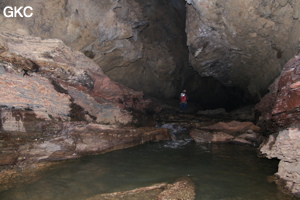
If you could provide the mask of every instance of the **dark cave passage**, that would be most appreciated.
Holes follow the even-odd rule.
[[[203,174],[198,166],[190,172],[197,173],[192,179],[200,186],[200,195],[205,194],[205,184],[202,185],[203,175],[217,173],[215,178],[208,180],[214,186],[226,189],[224,194],[213,199],[244,199],[267,199],[270,193],[275,195],[274,199],[285,199],[273,182],[266,182],[274,188],[269,191],[263,189],[258,196],[252,196],[253,191],[261,190],[255,181],[252,189],[247,184],[242,187],[241,195],[225,196],[234,188],[240,187],[241,180],[252,170],[258,170],[255,176],[248,176],[250,180],[261,180],[265,167],[258,166],[256,151],[258,146],[261,156],[271,159],[280,159],[276,175],[283,188],[296,196],[300,195],[299,169],[295,170],[295,166],[299,166],[300,155],[294,153],[299,149],[300,93],[300,37],[300,1],[294,0],[267,1],[255,0],[247,1],[231,0],[85,0],[30,0],[32,17],[7,17],[0,15],[0,158],[0,185],[11,194],[23,198],[22,194],[28,194],[28,199],[32,199],[26,183],[17,193],[7,189],[24,180],[36,178],[36,174],[58,161],[75,160],[93,154],[101,154],[138,145],[145,153],[149,145],[140,145],[153,142],[156,150],[150,149],[151,153],[158,153],[163,163],[168,152],[174,159],[161,164],[153,172],[141,172],[137,178],[137,186],[165,169],[172,176],[179,173],[171,170],[178,166],[184,177],[192,174],[188,171],[195,161],[209,170],[215,161],[215,172]],[[108,165],[97,171],[98,164],[78,166],[78,173],[84,176],[91,171],[91,179],[106,178],[114,185],[121,179],[111,179],[110,174],[119,178],[126,177],[120,170],[128,161],[125,156],[133,156],[129,151],[112,162],[113,153],[107,156]],[[75,197],[74,189],[82,194],[95,195],[106,183],[92,183],[88,178],[82,186],[82,179],[70,180],[70,175],[57,177],[62,194],[71,188],[69,199]],[[157,156],[150,163],[143,154],[138,160],[136,156],[131,157],[139,169],[155,168]],[[28,4],[29,0],[1,0],[0,7],[2,14],[8,5],[20,9]],[[48,193],[35,189],[40,186],[44,187],[47,181],[42,184],[29,187],[41,200],[40,192],[47,196],[57,194],[57,181],[54,181],[53,192],[48,186]],[[188,96],[187,110],[179,110],[179,95],[185,89]],[[226,181],[234,176],[227,173],[228,169],[240,177],[233,178],[233,184],[229,192]],[[252,161],[240,151],[244,147],[251,150]],[[219,148],[225,143],[234,147],[228,155],[224,154],[228,149]],[[228,159],[227,167],[214,158],[219,154],[221,160]],[[199,155],[209,151],[212,155],[199,160]],[[184,134],[180,133],[178,139],[173,133],[182,129]],[[134,180],[129,177],[126,181],[125,187]],[[115,166],[117,173],[106,171]],[[120,165],[115,165],[119,159],[125,159]],[[219,195],[217,187],[211,194]],[[260,183],[270,181],[266,176]],[[242,160],[235,160],[235,152]],[[243,161],[246,165],[237,169]],[[66,184],[59,181],[66,178]],[[117,191],[125,189],[118,186]],[[96,186],[92,192],[90,186]],[[150,175],[143,180],[145,174]]]
[[[115,79],[118,81],[126,85],[135,89],[144,91],[146,95],[153,96],[159,99],[164,99],[164,102],[167,102],[166,98],[173,99],[177,99],[182,90],[186,90],[189,98],[189,102],[193,103],[198,109],[209,109],[224,108],[229,111],[247,105],[257,103],[258,99],[254,99],[249,92],[238,86],[232,85],[225,85],[216,78],[208,76],[201,76],[190,63],[190,49],[187,44],[186,16],[187,12],[185,2],[185,0],[166,0],[162,1],[156,0],[149,1],[151,2],[138,1],[141,5],[148,21],[148,25],[139,34],[143,39],[143,41],[150,41],[150,43],[165,44],[168,49],[169,54],[168,55],[175,63],[165,63],[158,67],[162,68],[166,66],[166,71],[170,69],[169,64],[176,65],[174,70],[169,72],[172,77],[161,76],[154,76],[152,81],[156,82],[160,82],[162,78],[170,84],[172,84],[172,89],[166,87],[164,91],[160,89],[165,85],[154,84],[150,85],[151,89],[147,88],[149,74],[140,75],[143,77],[138,84],[133,85],[123,80]],[[158,7],[158,5],[169,11],[160,11],[162,8]],[[107,75],[114,79],[109,72]],[[163,60],[163,62],[167,62],[169,60]],[[142,64],[147,65],[147,61]],[[228,65],[228,63],[223,63],[223,65]],[[159,23],[160,25],[155,25],[155,23]],[[147,66],[151,69],[152,66]],[[163,15],[159,14],[163,12]],[[170,79],[173,79],[170,83]]]

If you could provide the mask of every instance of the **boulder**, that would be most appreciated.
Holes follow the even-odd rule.
[[[261,154],[265,156],[270,159],[274,158],[281,159],[278,167],[278,171],[276,174],[284,183],[284,187],[293,194],[300,197],[300,155],[298,150],[300,147],[300,133],[299,128],[289,128],[281,131],[277,134],[270,135],[268,139],[265,143],[261,145],[260,150]]]
[[[228,122],[219,122],[215,124],[208,126],[201,127],[202,130],[219,131],[225,132],[229,134],[233,134],[246,132],[246,131],[250,130],[258,132],[260,131],[260,128],[252,123],[253,122],[243,122],[235,121],[232,121]]]
[[[234,137],[234,136],[227,134],[223,132],[210,132],[203,130],[202,130],[195,129],[190,132],[191,137],[197,142],[202,143],[220,142],[227,142],[231,141]]]
[[[244,122],[232,121],[227,123],[223,122],[219,122],[212,125],[207,126],[197,127],[197,129],[193,129],[190,133],[191,137],[193,137],[196,142],[204,143],[219,142],[231,142],[248,144],[257,145],[261,143],[261,139],[262,139],[259,133],[260,129],[260,128],[256,126],[251,122]]]

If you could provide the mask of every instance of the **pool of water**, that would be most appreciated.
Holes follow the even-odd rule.
[[[295,199],[280,192],[275,184],[268,181],[268,177],[274,174],[277,170],[278,161],[258,158],[256,153],[256,149],[250,146],[230,144],[200,144],[190,143],[183,141],[174,141],[176,142],[151,143],[127,149],[111,152],[103,155],[91,156],[68,162],[49,170],[41,176],[35,182],[18,186],[5,191],[0,191],[0,200],[83,200],[89,197],[102,193],[106,193],[118,191],[123,191],[162,182],[172,182],[181,177],[190,177],[194,182],[196,186],[197,200],[288,200]]]

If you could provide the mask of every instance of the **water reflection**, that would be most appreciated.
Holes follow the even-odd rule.
[[[268,176],[273,175],[277,170],[278,161],[259,158],[256,155],[256,150],[252,147],[240,145],[218,144],[207,144],[203,145],[192,143],[185,141],[173,141],[175,142],[155,143],[143,145],[98,156],[90,156],[77,160],[66,163],[59,167],[48,171],[35,182],[30,184],[25,184],[9,190],[0,192],[0,199],[11,200],[65,200],[69,199],[78,200],[82,200],[100,193],[104,193],[128,190],[161,182],[170,182],[175,181],[178,177],[188,176],[192,178],[196,185],[197,200],[286,200],[294,199],[277,190],[276,185],[267,181]]]

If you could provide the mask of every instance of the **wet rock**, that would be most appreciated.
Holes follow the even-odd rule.
[[[204,143],[217,142],[233,142],[240,143],[257,145],[260,144],[262,139],[259,134],[260,128],[256,126],[251,122],[244,122],[232,121],[227,123],[223,122],[219,122],[215,124],[208,126],[197,127],[197,129],[193,129],[190,133],[191,137],[193,137],[196,142]]]
[[[12,168],[18,174],[29,168],[33,168],[38,164],[77,158],[83,155],[103,153],[114,150],[129,147],[151,141],[167,140],[171,138],[166,129],[150,128],[136,128],[132,125],[139,123],[149,106],[152,101],[144,99],[142,92],[135,91],[113,81],[104,75],[100,67],[80,52],[74,51],[56,39],[44,39],[4,32],[0,32],[0,59],[0,82],[2,86],[0,104],[0,137],[1,141],[0,150],[1,154],[0,165],[0,170]],[[28,75],[24,75],[24,69],[28,70]],[[127,128],[121,128],[124,124]]]
[[[300,89],[299,85],[300,77],[300,57],[296,56],[284,65],[283,70],[281,74],[274,82],[270,87],[270,92],[256,105],[256,109],[260,116],[259,121],[261,125],[266,127],[268,132],[274,132],[281,128],[287,128],[294,124],[299,124],[300,116]]]
[[[75,129],[69,130],[70,133],[74,138],[76,145],[75,151],[79,154],[102,153],[118,149],[122,149],[140,144],[151,141],[155,141],[170,140],[171,138],[168,133],[167,129],[161,128],[141,127],[143,128],[116,128],[99,125],[94,124],[90,124],[82,127],[76,127]]]
[[[54,134],[46,135],[23,135],[19,132],[13,133],[4,137],[1,134],[0,157],[0,187],[7,187],[16,182],[16,177],[24,177],[29,172],[34,174],[42,168],[50,165],[55,161],[63,161],[78,158],[85,155],[106,153],[114,150],[126,148],[152,141],[170,140],[171,138],[167,129],[162,128],[146,127],[137,128],[133,127],[120,127],[109,125],[104,125],[79,122],[78,123],[71,122],[63,124],[62,130]],[[8,174],[14,174],[11,176]]]
[[[276,158],[280,159],[279,167],[277,174],[280,179],[283,180],[284,184],[288,191],[298,196],[299,196],[300,188],[299,174],[300,174],[298,149],[300,145],[299,134],[299,130],[300,126],[299,122],[300,118],[300,90],[299,86],[300,76],[300,57],[296,56],[285,64],[281,74],[270,87],[270,91],[256,106],[256,110],[259,115],[258,124],[263,127],[265,127],[267,133],[271,134],[267,142],[261,146],[260,150],[262,154],[269,158]]]
[[[260,131],[260,128],[252,123],[253,122],[246,122],[232,121],[230,122],[219,122],[213,125],[209,126],[201,127],[202,130],[222,131],[230,134],[241,133],[249,130],[256,131],[256,132]]]
[[[71,123],[65,125],[64,129],[60,132],[47,138],[28,140],[26,144],[20,145],[17,149],[19,153],[19,156],[25,158],[19,162],[24,162],[53,161],[65,160],[77,158],[83,155],[92,154],[98,154],[142,144],[146,142],[153,141],[169,140],[171,139],[167,129],[146,127],[140,128],[129,127],[127,128],[120,128],[112,126],[95,124],[81,124],[75,125]]]
[[[228,113],[228,117],[231,117],[229,118],[237,120],[242,121],[249,121],[254,122],[255,120],[255,105],[249,105],[251,106],[247,106],[243,107],[233,110]]]
[[[18,160],[19,154],[18,152],[11,152],[5,153],[7,152],[1,152],[0,155],[0,166],[3,165],[12,165],[16,164]]]
[[[165,183],[157,184],[150,186],[123,192],[118,192],[107,194],[103,194],[93,197],[86,199],[88,200],[141,200],[139,199],[148,200],[176,200],[180,199],[181,200],[194,200],[195,198],[195,187],[191,180],[187,178],[184,178],[180,179],[174,183],[170,184]]]
[[[196,195],[195,191],[195,187],[191,179],[187,178],[183,178],[172,184],[167,185],[167,187],[163,192],[159,194],[157,199],[160,200],[178,199],[185,200],[191,200],[195,199],[195,195]]]
[[[138,200],[142,199],[147,200],[152,200],[157,199],[158,194],[160,194],[167,185],[167,183],[164,183],[160,184],[156,184],[152,186],[145,187],[123,192],[118,192],[107,194],[103,194],[99,195],[86,199],[87,200]]]
[[[224,115],[226,114],[226,110],[223,108],[218,108],[220,109],[208,110],[202,110],[197,112],[197,115]]]
[[[210,132],[203,130],[202,130],[195,129],[190,132],[191,137],[197,142],[202,143],[220,142],[227,142],[231,141],[234,137],[234,136],[227,134],[223,132]]]
[[[300,159],[300,155],[297,149],[299,148],[300,140],[300,132],[298,128],[290,128],[283,130],[276,134],[271,135],[268,139],[260,148],[260,153],[270,159],[275,158],[281,159],[278,167],[278,171],[276,174],[284,183],[284,187],[293,194],[300,197],[300,178],[299,180],[300,174],[300,165],[299,161]]]

